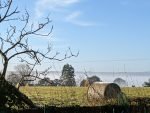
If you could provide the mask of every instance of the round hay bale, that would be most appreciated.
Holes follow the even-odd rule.
[[[121,93],[121,89],[120,88],[117,84],[113,83],[98,82],[95,82],[88,87],[87,96],[88,101],[97,101],[109,99],[113,99],[117,98],[120,93]]]

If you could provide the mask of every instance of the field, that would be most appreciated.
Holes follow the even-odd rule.
[[[45,87],[38,87],[24,86],[26,87],[21,87],[21,92],[25,93],[32,101],[38,105],[42,105],[63,106],[71,106],[75,105],[84,106],[91,106],[91,102],[90,104],[87,100],[87,94],[86,96],[87,90],[89,88],[85,87]],[[138,87],[135,87],[131,88],[122,88],[122,92],[126,94],[126,95],[129,99],[142,98],[150,97],[150,88],[142,87],[136,88]]]

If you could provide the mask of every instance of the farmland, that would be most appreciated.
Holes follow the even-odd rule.
[[[22,92],[28,96],[35,104],[40,105],[44,105],[67,106],[72,106],[76,105],[83,106],[88,106],[92,105],[87,101],[87,94],[86,96],[87,90],[89,88],[85,87],[47,87],[49,86],[42,87],[38,87],[24,86],[26,87],[21,87],[21,92]],[[122,92],[126,94],[126,95],[129,99],[133,99],[139,97],[143,98],[150,97],[150,88],[146,87],[134,87],[130,88],[122,88]]]

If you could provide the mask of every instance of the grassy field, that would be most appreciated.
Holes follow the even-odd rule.
[[[28,96],[32,101],[38,105],[48,105],[65,106],[79,105],[82,106],[89,106],[92,104],[87,101],[87,88],[85,87],[36,87],[24,86],[26,87],[21,87],[21,89],[20,90]],[[140,88],[134,87],[136,88],[122,88],[122,92],[124,92],[128,98],[146,97],[150,97],[150,88],[146,88],[138,87]]]

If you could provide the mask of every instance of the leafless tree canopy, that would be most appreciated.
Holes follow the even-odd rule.
[[[23,15],[21,14],[17,7],[14,9],[12,9],[13,1],[14,0],[0,0],[0,28],[2,28],[2,22],[4,26],[4,24],[11,21],[16,21],[14,22],[18,24],[16,25],[11,25],[10,24],[6,32],[6,34],[4,37],[0,32],[0,53],[3,65],[3,68],[1,73],[1,77],[4,78],[5,78],[6,73],[9,62],[11,60],[14,58],[19,58],[22,62],[26,62],[26,63],[35,67],[35,65],[41,64],[41,63],[43,59],[56,60],[61,61],[67,58],[69,58],[73,56],[77,56],[79,54],[74,55],[69,48],[69,52],[68,54],[66,53],[62,59],[61,57],[61,59],[57,57],[59,53],[57,51],[55,55],[51,56],[51,46],[47,45],[47,51],[43,52],[38,49],[36,50],[31,48],[31,47],[29,44],[28,39],[32,37],[39,36],[43,37],[48,36],[50,35],[53,29],[53,26],[51,25],[51,21],[49,17],[46,17],[44,22],[38,23],[38,25],[32,24],[30,24],[30,16],[28,12],[26,10],[25,13]],[[44,35],[41,31],[45,29],[46,26],[48,26],[50,25],[51,27],[47,33],[45,34]],[[25,54],[27,58],[26,59],[21,56],[25,56]],[[21,24],[21,28],[20,26],[16,26]]]
[[[22,85],[30,84],[32,80],[33,80],[35,79],[31,77],[34,76],[34,73],[29,65],[25,64],[20,64],[16,66],[15,67],[15,72],[11,72],[8,76],[8,79],[7,80],[11,82],[13,84],[18,86],[18,90],[21,84]]]

